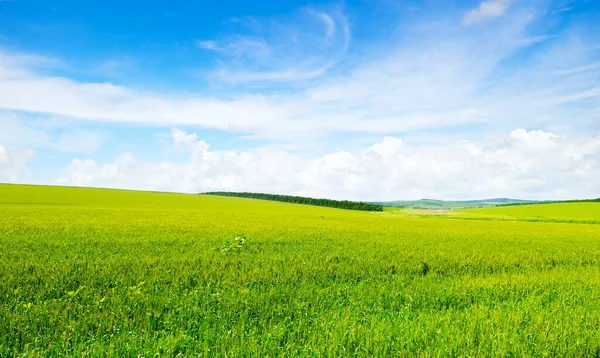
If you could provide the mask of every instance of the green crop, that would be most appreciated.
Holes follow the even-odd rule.
[[[111,356],[259,356],[508,356],[600,356],[600,225],[576,220],[598,220],[600,203],[560,204],[467,210],[451,214],[431,215],[426,212],[360,212],[239,198],[75,188],[0,185],[0,357]]]

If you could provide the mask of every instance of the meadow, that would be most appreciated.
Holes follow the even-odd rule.
[[[363,212],[239,198],[97,189],[11,185],[0,185],[0,357],[214,356],[231,357],[256,356],[404,356],[447,357],[501,356],[505,357],[542,356],[569,357],[600,356],[600,203],[551,204],[473,209],[440,214],[410,211]]]

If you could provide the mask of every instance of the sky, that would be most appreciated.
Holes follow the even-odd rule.
[[[0,0],[0,182],[104,187],[197,193],[208,191],[249,191],[368,201],[432,198],[452,200],[503,197],[530,199],[600,198],[600,0],[497,0],[475,1],[441,0],[271,1],[132,1]]]

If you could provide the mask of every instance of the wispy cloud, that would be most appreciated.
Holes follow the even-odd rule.
[[[315,12],[314,14],[320,19],[321,19],[325,27],[326,31],[326,39],[330,39],[335,35],[336,29],[336,24],[334,20],[331,16],[324,12]]]
[[[492,18],[498,17],[504,14],[509,5],[512,0],[488,0],[480,3],[478,7],[469,11],[463,18],[463,24],[468,25],[479,23]]]
[[[573,9],[574,9],[574,7],[568,6],[567,7],[563,7],[552,12],[555,14],[557,14],[569,11]]]
[[[556,73],[562,75],[567,75],[584,72],[600,70],[600,62],[594,62],[596,63],[591,63],[583,66],[572,68],[561,70],[557,70]]]
[[[200,48],[217,52],[223,56],[232,58],[237,60],[241,58],[256,59],[266,58],[270,52],[270,46],[265,40],[259,37],[243,35],[233,35],[225,39],[218,42],[216,41],[197,41],[196,44]]]
[[[196,47],[213,51],[219,60],[220,68],[209,75],[210,80],[236,84],[251,84],[257,82],[266,83],[297,82],[321,76],[344,57],[349,46],[351,34],[344,14],[338,9],[327,11],[306,8],[290,18],[261,20],[253,18],[230,21],[240,27],[236,33],[227,35],[217,39],[196,41]]]
[[[218,47],[215,41],[208,40],[202,41],[200,40],[195,42],[196,46],[197,46],[200,48],[207,50],[218,50]]]
[[[324,64],[324,66],[320,68],[309,68],[305,69],[301,68],[296,68],[280,70],[255,72],[241,70],[233,71],[225,69],[218,70],[211,75],[211,78],[221,80],[232,84],[247,83],[257,84],[266,83],[289,82],[294,82],[312,79],[323,75],[333,64]]]

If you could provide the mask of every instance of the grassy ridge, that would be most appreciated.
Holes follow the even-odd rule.
[[[600,354],[600,226],[489,220],[450,220],[342,210],[236,198],[91,189],[0,185],[0,356],[150,356],[201,355],[224,356],[491,356],[588,356]],[[554,210],[540,215],[556,215]]]

